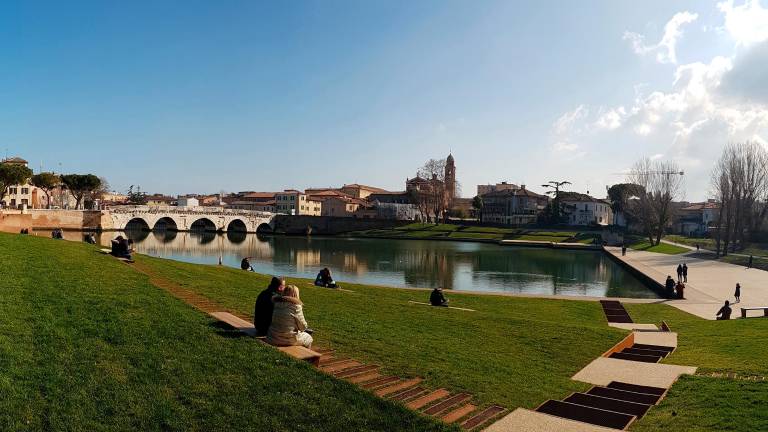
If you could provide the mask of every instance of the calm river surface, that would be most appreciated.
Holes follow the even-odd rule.
[[[441,286],[447,289],[493,292],[655,298],[655,293],[601,252],[509,247],[492,244],[419,240],[360,239],[333,237],[317,237],[263,236],[252,234],[227,234],[172,232],[141,232],[128,234],[135,242],[138,253],[194,263],[217,264],[221,255],[224,265],[238,267],[242,257],[250,256],[255,272],[293,277],[314,278],[321,267],[329,267],[337,281],[404,287],[428,288]],[[103,233],[100,243],[106,245],[119,233]]]

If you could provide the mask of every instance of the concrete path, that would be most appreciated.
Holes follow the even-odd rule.
[[[665,303],[705,319],[714,320],[717,312],[725,300],[733,301],[736,282],[741,284],[741,302],[732,305],[733,313],[732,318],[741,317],[740,307],[768,306],[768,272],[756,269],[751,269],[718,261],[695,258],[687,254],[671,255],[640,251],[628,250],[626,256],[621,256],[620,248],[606,247],[607,252],[662,284],[668,274],[675,278],[677,265],[685,262],[689,268],[684,300],[670,300]],[[760,310],[749,314],[753,316],[763,316]]]
[[[483,432],[517,432],[521,431],[532,432],[603,432],[616,431],[616,429],[612,429],[550,415],[522,408],[518,408],[510,414],[484,430]]]
[[[649,363],[604,357],[599,357],[573,376],[574,380],[601,386],[607,386],[610,382],[615,381],[632,384],[656,387],[669,388],[683,374],[695,374],[697,367],[682,366],[659,363]]]

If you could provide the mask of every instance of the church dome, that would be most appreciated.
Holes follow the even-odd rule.
[[[447,164],[448,162],[449,164],[454,162],[454,158],[453,158],[452,154],[449,154],[446,160]]]

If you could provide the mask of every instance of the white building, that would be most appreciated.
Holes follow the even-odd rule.
[[[560,198],[563,214],[567,216],[567,224],[574,226],[578,226],[599,225],[604,226],[613,224],[613,213],[610,204],[607,200],[594,198],[588,195],[571,192],[561,192]]]
[[[179,197],[177,200],[177,206],[182,207],[197,207],[200,205],[198,199],[193,197]]]

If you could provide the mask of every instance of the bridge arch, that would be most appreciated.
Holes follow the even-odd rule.
[[[272,233],[273,229],[271,225],[265,222],[258,225],[256,232],[259,233],[263,234]]]
[[[126,231],[150,231],[150,226],[148,222],[144,218],[140,217],[134,217],[127,222],[123,228]]]
[[[229,232],[246,232],[248,231],[246,223],[242,220],[238,218],[236,218],[229,222],[227,226],[226,231]]]
[[[155,223],[152,229],[156,231],[178,231],[178,224],[173,218],[169,216],[165,216],[158,219]]]
[[[215,223],[210,219],[206,217],[201,217],[193,222],[190,226],[190,231],[196,231],[213,232],[217,231],[217,227]]]

